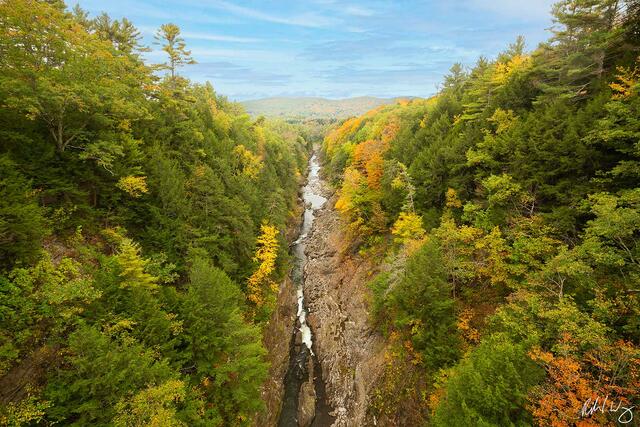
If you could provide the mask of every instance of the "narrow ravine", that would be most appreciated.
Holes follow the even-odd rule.
[[[305,252],[307,237],[313,226],[314,212],[323,207],[327,199],[319,194],[320,182],[320,165],[315,152],[309,160],[309,171],[306,184],[303,189],[303,199],[305,207],[302,224],[298,238],[292,245],[292,251],[295,257],[295,265],[291,275],[297,294],[297,319],[292,333],[289,366],[284,379],[284,395],[278,425],[282,427],[311,426],[321,427],[330,426],[333,422],[333,418],[329,413],[331,409],[326,401],[325,389],[317,356],[314,352],[313,333],[307,322],[308,311],[305,304],[304,291],[304,268],[307,260]]]

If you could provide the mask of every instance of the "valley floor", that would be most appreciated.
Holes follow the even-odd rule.
[[[332,189],[321,179],[319,192],[329,200],[317,213],[312,230],[308,237],[306,253],[308,258],[305,268],[305,296],[309,313],[308,321],[314,333],[315,350],[321,363],[323,379],[326,385],[327,399],[336,417],[335,426],[350,426],[373,425],[373,420],[367,420],[368,396],[383,366],[383,339],[370,325],[366,299],[369,293],[366,287],[376,260],[363,260],[359,255],[350,253],[345,233],[346,227],[334,208],[335,200]]]

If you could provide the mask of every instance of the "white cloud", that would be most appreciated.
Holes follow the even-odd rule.
[[[213,48],[205,48],[195,47],[191,49],[192,55],[197,61],[202,61],[219,58],[223,58],[244,59],[254,61],[266,61],[275,62],[292,61],[292,54],[278,51],[253,49],[235,49]]]
[[[327,27],[336,24],[336,20],[328,17],[317,14],[312,12],[290,16],[280,16],[263,12],[259,10],[240,6],[222,0],[210,3],[210,5],[234,14],[268,22],[297,26],[317,28]]]
[[[375,13],[373,10],[365,8],[358,6],[351,5],[344,8],[344,12],[347,14],[355,16],[364,17],[369,17],[374,15]]]
[[[209,33],[189,32],[185,32],[182,34],[185,39],[192,39],[214,41],[232,42],[241,43],[258,43],[264,40],[257,38],[242,37],[226,35],[215,34]]]

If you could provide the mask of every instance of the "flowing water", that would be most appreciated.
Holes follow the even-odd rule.
[[[284,380],[284,395],[278,426],[283,427],[298,427],[298,410],[301,385],[309,380],[309,357],[313,365],[313,382],[316,396],[315,407],[315,415],[312,426],[321,427],[332,425],[333,417],[328,414],[331,410],[326,401],[325,391],[321,371],[321,367],[313,350],[313,334],[306,321],[307,313],[304,297],[304,266],[306,261],[305,246],[307,235],[311,231],[315,212],[323,206],[327,200],[319,194],[320,184],[320,179],[319,175],[320,167],[317,157],[314,153],[309,161],[309,172],[307,182],[303,190],[303,197],[305,208],[302,225],[299,237],[291,246],[296,260],[292,275],[297,291],[297,320],[291,342],[289,367]]]

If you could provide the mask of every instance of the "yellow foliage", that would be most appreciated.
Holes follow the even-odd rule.
[[[129,238],[124,237],[121,242],[117,259],[122,270],[120,274],[123,280],[120,285],[123,288],[145,288],[153,290],[158,287],[156,278],[145,271],[148,261],[144,259],[140,256],[140,250],[138,245]]]
[[[457,192],[452,188],[448,188],[447,192],[446,193],[446,206],[450,208],[458,208],[462,207],[462,204],[457,195]]]
[[[358,170],[349,167],[345,172],[343,183],[342,187],[340,191],[340,196],[336,203],[335,208],[343,214],[349,214],[353,209],[353,199],[364,182],[364,178]]]
[[[117,125],[118,130],[125,132],[127,132],[131,131],[131,121],[127,119],[123,119],[119,121]]]
[[[232,124],[232,119],[227,113],[222,110],[217,110],[214,116],[214,122],[215,126],[221,130],[223,134],[228,134],[231,128]]]
[[[496,125],[496,134],[500,134],[509,129],[516,120],[516,116],[512,110],[504,110],[499,108],[498,107],[490,119],[488,120]]]
[[[425,231],[422,226],[422,217],[412,212],[401,212],[398,218],[394,224],[391,231],[394,236],[396,236],[396,240],[402,243],[413,240],[419,240],[423,238],[425,234]]]
[[[127,176],[119,179],[119,180],[116,186],[134,198],[139,198],[144,194],[148,193],[148,190],[146,182],[146,176]]]
[[[359,129],[363,121],[364,117],[355,117],[347,120],[339,127],[331,131],[325,138],[324,144],[328,155],[331,158],[336,147],[345,142],[348,137]]]
[[[610,83],[609,87],[614,91],[613,99],[626,99],[638,93],[640,72],[640,70],[637,66],[632,69],[631,68],[617,67],[618,75],[616,76],[617,82]],[[637,61],[640,62],[640,56]]]
[[[255,137],[255,141],[256,140],[259,147],[263,147],[266,142],[266,137],[264,128],[261,126],[254,126],[253,129]]]
[[[405,187],[405,183],[399,175],[392,180],[391,185],[392,189],[397,190],[403,189]]]
[[[265,302],[264,296],[266,287],[271,292],[277,292],[277,286],[270,277],[275,268],[278,250],[279,247],[277,237],[279,232],[275,226],[264,223],[261,226],[261,233],[257,240],[257,249],[254,257],[254,261],[259,263],[258,267],[248,280],[248,300],[257,307],[262,307]]]
[[[497,84],[504,84],[513,73],[526,68],[530,65],[531,61],[530,56],[524,55],[515,55],[512,59],[505,63],[499,61],[495,66],[494,72],[492,77],[492,81]]]
[[[186,394],[185,383],[179,380],[170,380],[157,386],[150,386],[146,389],[139,392],[130,399],[122,399],[116,406],[117,415],[114,419],[114,425],[117,427],[126,427],[130,426],[143,427],[176,427],[187,426],[177,416],[176,406],[185,400]]]
[[[151,275],[145,271],[149,261],[141,257],[139,245],[129,238],[124,235],[122,229],[107,228],[102,233],[109,242],[117,246],[117,253],[116,258],[121,268],[120,275],[123,279],[120,285],[123,288],[139,288],[143,287],[152,290],[157,288],[157,278]]]
[[[243,145],[237,145],[233,151],[236,157],[241,173],[253,179],[257,177],[262,168],[262,159],[257,155],[253,153],[249,150]]]
[[[477,344],[480,339],[480,335],[477,329],[473,328],[470,324],[471,321],[474,316],[474,311],[471,309],[465,309],[459,314],[457,322],[457,327],[461,332],[463,336],[467,343],[472,344]]]
[[[506,241],[502,236],[500,229],[496,226],[490,233],[484,236],[475,243],[475,247],[478,251],[478,256],[483,262],[478,266],[477,271],[478,275],[482,277],[488,278],[492,285],[505,284],[509,279],[509,274],[508,265],[505,260],[507,259],[509,252]]]
[[[0,425],[7,426],[18,426],[39,424],[45,419],[46,409],[50,408],[53,405],[48,401],[42,401],[29,394],[23,399],[17,402],[10,402],[4,405],[4,407],[0,409]]]
[[[195,168],[193,173],[194,177],[195,178],[200,179],[198,178],[202,178],[206,175],[207,169],[204,165],[197,165]]]

